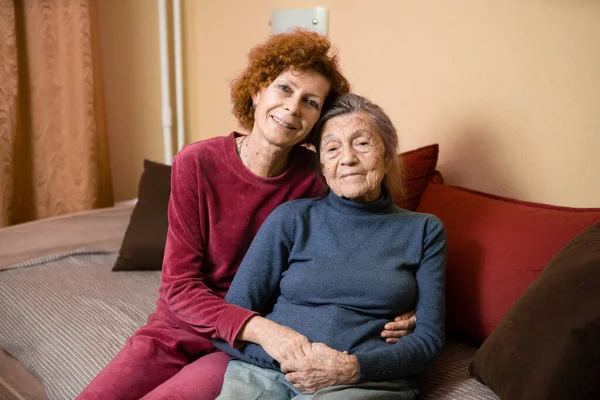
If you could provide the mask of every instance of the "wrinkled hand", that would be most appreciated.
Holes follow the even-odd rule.
[[[253,316],[247,321],[239,332],[236,340],[255,343],[261,346],[273,358],[280,363],[286,360],[292,360],[305,357],[305,349],[310,352],[310,343],[306,337],[290,328],[284,326],[260,316]]]
[[[322,343],[312,343],[309,349],[305,349],[306,357],[298,359],[285,361],[280,363],[282,372],[286,374],[286,380],[290,382],[294,387],[304,393],[313,393],[326,387],[345,384],[352,384],[357,382],[359,377],[359,365],[356,357],[345,352],[340,352]]]
[[[260,338],[259,343],[268,354],[280,363],[289,360],[295,360],[304,358],[311,349],[311,344],[305,336],[290,328],[274,323],[268,325],[268,331]]]
[[[386,324],[381,334],[381,337],[386,338],[386,343],[396,343],[399,339],[412,333],[416,326],[416,318],[415,311],[411,310],[397,317],[392,321]]]

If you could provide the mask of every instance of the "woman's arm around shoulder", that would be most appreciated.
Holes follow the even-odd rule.
[[[198,175],[202,167],[192,146],[188,146],[174,158],[171,175],[171,193],[168,210],[169,225],[164,255],[160,293],[168,308],[174,315],[198,332],[214,338],[219,337],[232,344],[238,332],[248,318],[256,314],[243,308],[228,303],[205,284],[202,268],[205,252],[206,208]]]

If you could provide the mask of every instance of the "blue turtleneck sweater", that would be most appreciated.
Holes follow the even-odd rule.
[[[387,193],[375,202],[359,203],[342,198],[331,192],[326,198],[289,201],[276,208],[260,228],[239,269],[225,298],[230,303],[259,312],[269,319],[291,328],[304,335],[312,342],[322,342],[333,348],[356,355],[360,366],[360,382],[402,377],[423,372],[442,348],[444,337],[445,301],[445,233],[442,223],[435,216],[407,211],[396,207]],[[388,344],[379,336],[385,324],[395,317],[411,309],[416,309],[417,323],[415,332],[393,344]],[[256,344],[248,344],[238,351],[217,340],[217,347],[236,357],[259,366],[279,370],[278,363]]]

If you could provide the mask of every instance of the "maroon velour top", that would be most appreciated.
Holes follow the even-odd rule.
[[[248,318],[257,313],[227,303],[223,298],[251,242],[260,226],[273,209],[287,200],[317,196],[321,191],[322,186],[311,163],[315,153],[296,145],[290,153],[290,165],[281,176],[269,178],[258,177],[245,167],[237,155],[235,148],[235,137],[240,134],[233,132],[228,136],[209,139],[188,145],[175,157],[172,167],[171,190],[168,212],[169,225],[162,271],[162,282],[157,308],[168,312],[203,336],[226,340],[232,347],[239,331]]]

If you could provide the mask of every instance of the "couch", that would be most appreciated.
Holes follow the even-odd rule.
[[[406,168],[407,198],[397,200],[400,207],[437,215],[446,226],[448,242],[447,284],[447,341],[443,351],[428,372],[419,377],[420,399],[591,399],[600,393],[598,353],[600,288],[600,209],[579,209],[524,202],[445,184],[442,175],[437,169],[438,145],[431,145],[400,155]],[[136,202],[106,209],[89,211],[0,229],[0,344],[2,360],[9,360],[13,368],[0,368],[0,399],[36,398],[73,399],[113,357],[136,328],[144,324],[156,301],[167,226],[166,210],[170,189],[170,167],[146,160]]]

